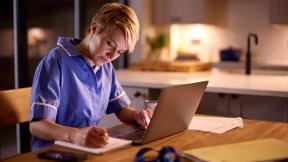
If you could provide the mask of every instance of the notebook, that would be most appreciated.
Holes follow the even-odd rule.
[[[187,129],[195,113],[203,95],[207,86],[208,81],[199,82],[187,84],[173,86],[162,89],[162,90],[158,99],[158,103],[155,109],[149,125],[145,131],[145,129],[137,128],[135,126],[115,127],[108,129],[108,135],[114,137],[119,138],[123,138],[129,140],[133,140],[133,144],[144,144],[165,137],[179,133]],[[134,135],[140,134],[142,130],[141,138],[129,138],[130,134]]]
[[[183,152],[182,155],[192,160],[197,161],[205,161],[222,162],[226,161],[227,162],[268,162],[277,161],[281,162],[288,161],[288,143],[278,139],[269,138],[265,139],[261,139],[243,142],[229,144],[223,145],[192,149]]]
[[[109,144],[105,145],[105,146],[100,148],[96,148],[81,146],[80,145],[67,142],[61,141],[55,141],[55,144],[58,145],[65,147],[82,151],[94,154],[102,154],[106,152],[111,151],[115,149],[123,148],[123,147],[131,145],[132,141],[126,140],[110,137],[109,140]]]

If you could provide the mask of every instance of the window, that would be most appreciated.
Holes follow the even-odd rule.
[[[24,37],[27,37],[27,42],[22,43],[20,46],[16,47],[22,50],[21,57],[17,65],[21,64],[22,66],[18,68],[20,74],[24,75],[25,77],[16,78],[16,80],[25,80],[25,86],[31,86],[35,70],[42,57],[47,54],[49,50],[56,46],[58,36],[70,37],[74,37],[74,25],[78,25],[81,26],[81,38],[83,38],[90,24],[91,19],[97,10],[104,4],[110,2],[115,2],[128,3],[127,1],[107,0],[80,0],[81,15],[79,24],[74,24],[74,10],[75,0],[43,0],[39,1],[33,0],[27,0],[24,2],[20,0],[19,13],[22,17],[24,24],[21,24],[22,31],[24,31]],[[14,50],[13,4],[13,0],[2,0],[0,7],[1,12],[0,17],[0,90],[15,88],[14,69]],[[124,65],[117,60],[113,63],[117,69],[120,64]],[[121,56],[120,61],[121,62],[128,59],[122,59],[129,56]],[[25,72],[25,74],[21,73]]]

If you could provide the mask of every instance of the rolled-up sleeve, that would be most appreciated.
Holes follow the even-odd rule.
[[[120,111],[120,109],[127,106],[131,104],[131,102],[128,96],[124,90],[123,89],[120,83],[116,77],[114,69],[113,68],[112,75],[112,81],[111,92],[109,100],[108,107],[106,112],[107,114],[114,113]]]
[[[49,55],[51,56],[46,56],[41,62],[37,68],[34,77],[32,87],[32,91],[30,103],[30,121],[32,121],[36,119],[48,119],[54,121],[56,120],[57,110],[59,103],[61,83],[61,78],[60,65],[55,55]]]

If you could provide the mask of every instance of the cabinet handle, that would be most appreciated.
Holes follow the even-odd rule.
[[[234,99],[240,98],[239,97],[239,95],[237,94],[231,94],[231,98]]]
[[[170,20],[171,23],[177,23],[182,22],[182,19],[179,17],[171,17]]]
[[[141,97],[145,99],[146,99],[146,94],[144,93],[142,93],[138,91],[137,90],[134,94],[134,97],[139,98],[137,97]]]
[[[224,93],[220,93],[217,95],[221,98],[225,97],[227,95]]]

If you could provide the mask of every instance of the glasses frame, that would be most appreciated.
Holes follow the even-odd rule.
[[[107,38],[106,41],[106,43],[109,48],[109,50],[111,50],[114,54],[116,50],[117,55],[120,56],[120,55],[129,54],[129,51],[127,50],[118,50],[118,46],[116,42],[109,38]]]

